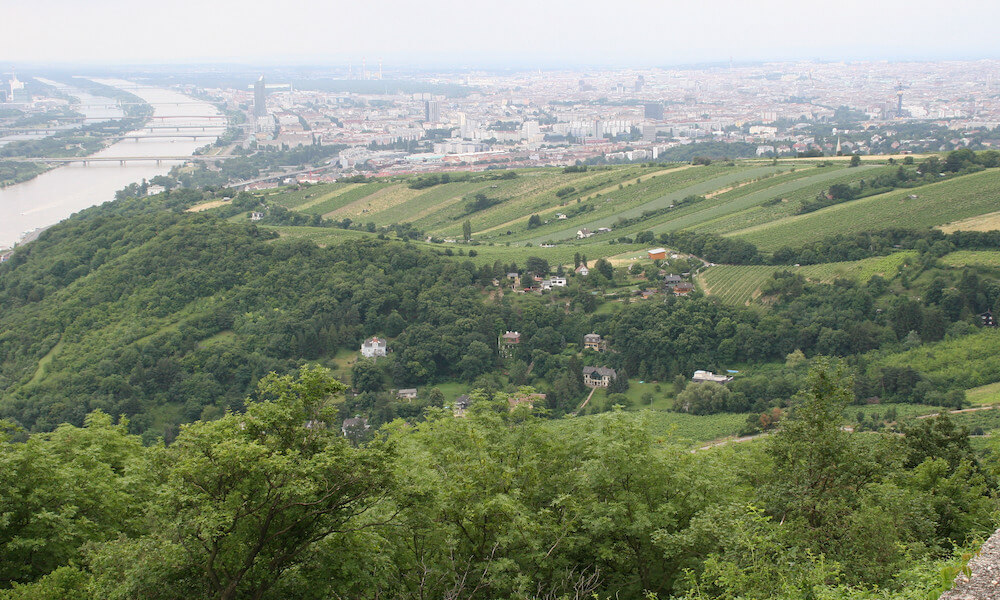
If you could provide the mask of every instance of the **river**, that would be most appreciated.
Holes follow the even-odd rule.
[[[28,232],[54,224],[85,208],[113,200],[115,192],[131,183],[167,174],[171,167],[182,161],[162,161],[159,165],[151,161],[127,162],[123,165],[115,162],[74,162],[42,174],[32,180],[0,189],[0,248],[10,247]],[[208,133],[221,134],[224,130],[219,119],[198,118],[205,115],[219,115],[218,110],[212,105],[171,90],[144,86],[121,80],[99,80],[105,84],[123,88],[152,105],[154,112],[149,124],[155,126],[205,126]],[[189,156],[198,148],[212,142],[216,138],[185,139],[181,131],[177,137],[162,137],[154,139],[127,139],[115,143],[91,156],[136,157]],[[154,135],[168,135],[172,133],[169,129],[156,130]],[[150,134],[149,130],[133,132]],[[111,100],[104,99],[106,104],[114,104]]]

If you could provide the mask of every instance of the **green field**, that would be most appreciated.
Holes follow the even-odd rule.
[[[952,266],[959,267],[970,265],[982,266],[994,268],[1000,267],[1000,251],[957,251],[948,254],[941,258],[942,263]]]
[[[859,180],[874,177],[892,168],[867,165],[851,169],[839,165],[820,168],[801,168],[794,173],[801,176],[792,181],[784,181],[784,178],[778,179],[777,184],[760,190],[747,190],[747,195],[740,198],[742,190],[735,190],[726,194],[727,197],[738,198],[743,208],[737,212],[732,212],[723,216],[706,220],[692,227],[692,230],[723,234],[744,229],[794,215],[804,200],[811,200],[834,184],[856,184]],[[783,200],[776,204],[764,205],[769,201],[779,197]]]
[[[735,231],[730,234],[751,242],[763,250],[773,251],[783,246],[797,246],[832,234],[845,234],[896,227],[905,228],[926,228],[994,211],[1000,206],[1000,171],[993,169],[913,189],[902,189],[829,207],[810,213],[783,218],[772,222]]]
[[[966,398],[972,405],[988,405],[1000,403],[1000,382],[998,382],[973,388],[966,390]]]
[[[639,217],[645,212],[666,208],[689,196],[706,194],[735,185],[741,182],[755,179],[778,172],[781,167],[731,167],[721,172],[713,167],[703,167],[681,171],[634,186],[593,201],[598,203],[599,209],[559,224],[559,228],[553,231],[547,231],[543,228],[527,240],[535,242],[574,238],[578,229],[585,228],[595,231],[601,227],[613,228],[619,219]],[[721,200],[710,199],[690,205],[679,207],[666,218],[673,220],[703,211],[707,206],[725,203]]]
[[[744,265],[716,265],[705,269],[697,276],[704,292],[730,304],[743,305],[748,304],[760,295],[760,289],[777,271],[788,271],[800,274],[810,280],[827,283],[839,278],[864,283],[876,274],[887,279],[894,277],[899,267],[916,257],[916,253],[912,251],[903,251],[886,256],[876,257],[855,261],[828,263],[798,267],[792,266]]]

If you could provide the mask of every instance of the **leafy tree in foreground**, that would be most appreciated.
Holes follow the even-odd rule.
[[[349,520],[370,510],[389,490],[390,449],[375,443],[364,449],[353,449],[331,422],[337,415],[329,400],[345,388],[324,369],[303,367],[296,376],[267,376],[258,384],[259,401],[250,403],[245,414],[228,414],[217,421],[196,423],[183,428],[176,442],[166,452],[166,483],[156,504],[156,532],[144,538],[109,544],[97,555],[96,562],[103,566],[103,584],[135,582],[152,556],[173,565],[162,573],[169,585],[210,598],[261,598],[287,571],[306,560],[305,550],[317,541],[343,534]],[[158,583],[139,578],[142,589],[116,590],[121,597],[143,596]]]

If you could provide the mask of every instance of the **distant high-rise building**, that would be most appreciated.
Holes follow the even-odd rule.
[[[254,84],[254,117],[262,117],[267,115],[266,100],[266,87],[263,74]]]
[[[636,79],[634,86],[634,91],[641,92],[643,87],[645,83],[644,75],[639,75]]]
[[[644,103],[644,118],[654,120],[662,120],[664,115],[664,109],[662,103]]]
[[[440,103],[437,101],[425,101],[425,121],[428,122],[435,123],[440,122],[441,118],[440,109]]]

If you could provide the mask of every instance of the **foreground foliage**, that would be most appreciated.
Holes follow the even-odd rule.
[[[323,369],[306,367],[294,375],[265,377],[243,413],[184,426],[173,445],[146,447],[101,413],[92,413],[83,429],[68,425],[20,443],[0,442],[0,530],[1,598],[541,598],[628,597],[683,595],[691,598],[814,597],[868,597],[876,587],[890,594],[926,594],[939,586],[934,565],[948,563],[953,551],[993,528],[996,482],[971,456],[965,434],[944,422],[921,424],[902,438],[849,433],[840,428],[840,413],[851,395],[842,374],[825,366],[814,372],[780,431],[764,443],[695,453],[651,433],[638,415],[616,412],[554,425],[521,406],[511,411],[506,397],[478,393],[466,419],[433,408],[419,425],[396,421],[365,446],[352,446],[330,422],[332,400],[344,388]]]

